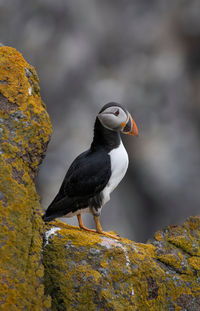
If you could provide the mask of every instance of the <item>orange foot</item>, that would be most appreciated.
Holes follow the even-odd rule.
[[[99,216],[94,216],[94,218],[96,225],[96,230],[92,229],[90,229],[84,226],[81,216],[81,214],[78,214],[77,217],[79,225],[80,228],[86,231],[91,232],[97,233],[105,236],[111,238],[115,239],[119,239],[120,237],[116,235],[108,233],[103,231],[99,220]]]

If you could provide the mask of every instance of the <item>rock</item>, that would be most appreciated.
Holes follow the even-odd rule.
[[[200,217],[190,217],[183,226],[170,226],[156,233],[154,239],[146,244],[136,243],[123,238],[115,240],[93,233],[89,233],[58,221],[51,222],[44,228],[39,201],[34,182],[40,164],[44,156],[51,132],[51,124],[44,105],[41,99],[37,75],[33,67],[26,63],[21,54],[12,48],[1,46],[0,51],[0,162],[0,278],[0,310],[5,311],[25,310],[38,311],[68,311],[73,310],[86,311],[118,311],[122,310],[139,311],[176,311],[180,310],[195,311],[200,310]]]
[[[13,48],[2,46],[0,48],[0,144],[1,148],[0,153],[0,230],[0,310],[48,310],[50,306],[50,298],[44,296],[43,273],[44,271],[41,259],[43,224],[41,217],[39,198],[35,188],[34,179],[37,173],[38,167],[44,156],[51,132],[51,124],[46,110],[40,96],[39,82],[35,69],[25,61],[20,53]]]
[[[49,239],[45,241],[44,251],[45,281],[46,294],[52,296],[52,310],[91,310],[117,310],[153,311],[180,310],[196,311],[200,309],[200,217],[190,217],[183,226],[170,226],[156,233],[154,239],[147,244],[137,243],[122,238],[118,241],[93,233],[84,232],[78,228],[55,221],[48,225],[45,232]]]

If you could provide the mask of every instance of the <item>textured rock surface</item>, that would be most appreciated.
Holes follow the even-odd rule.
[[[65,311],[75,310],[84,311],[124,310],[137,311],[177,311],[181,310],[194,311],[200,310],[200,217],[190,217],[183,226],[170,226],[163,230],[156,233],[154,239],[147,244],[136,243],[122,238],[118,241],[104,237],[94,233],[88,233],[58,221],[53,222],[47,225],[43,249],[42,242],[44,228],[41,215],[39,199],[35,189],[34,179],[48,143],[51,131],[51,127],[48,115],[40,97],[38,81],[34,68],[27,64],[21,55],[15,49],[1,46],[0,52],[0,205],[0,310],[6,311],[25,310],[38,311],[42,310]]]
[[[108,310],[163,311],[167,310],[172,311],[184,310],[191,311],[200,310],[200,217],[190,217],[183,226],[170,226],[155,234],[155,239],[147,244],[137,243],[122,238],[118,241],[91,233],[84,232],[75,227],[69,226],[57,221],[47,226],[44,256],[46,294],[52,295],[52,310],[91,310]]]
[[[0,274],[0,310],[47,310],[50,304],[50,298],[45,298],[43,284],[43,266],[41,263],[41,252],[43,223],[40,216],[40,209],[39,198],[36,192],[34,181],[38,167],[42,159],[48,143],[51,132],[51,126],[48,115],[40,97],[38,78],[34,68],[27,63],[19,52],[12,48],[1,46],[0,51],[0,161]]]

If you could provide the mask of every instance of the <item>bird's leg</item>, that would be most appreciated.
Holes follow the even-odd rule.
[[[96,226],[96,232],[98,233],[114,239],[118,239],[120,238],[116,235],[105,232],[103,230],[100,223],[99,216],[95,216],[94,214],[94,219]]]
[[[81,214],[78,214],[77,217],[79,225],[80,228],[87,231],[92,232],[96,232],[96,230],[92,229],[90,229],[84,226],[81,216]]]

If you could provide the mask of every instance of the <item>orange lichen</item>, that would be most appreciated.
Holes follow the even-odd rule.
[[[60,303],[63,310],[104,310],[129,310],[152,311],[182,310],[187,303],[197,304],[200,293],[200,287],[194,272],[199,266],[199,257],[191,256],[167,241],[176,234],[179,234],[183,227],[180,226],[176,232],[175,227],[170,227],[166,230],[162,231],[155,235],[157,239],[151,244],[135,243],[126,239],[121,238],[119,241],[107,238],[94,233],[89,233],[58,221],[54,221],[46,226],[47,231],[55,227],[60,229],[50,236],[44,250],[45,279],[46,293],[52,295],[52,310],[57,310]],[[184,239],[188,240],[188,234],[192,236],[192,232],[188,232]],[[189,221],[184,225],[188,226]],[[195,236],[199,233],[195,231]]]
[[[49,140],[51,132],[51,125],[44,105],[40,97],[38,79],[35,71],[14,48],[0,47],[0,137],[1,141],[0,160],[0,212],[0,245],[1,249],[0,264],[0,280],[1,284],[0,299],[0,310],[17,310],[46,311],[69,310],[91,311],[96,310],[159,311],[172,310],[176,311],[185,309],[198,310],[200,293],[200,243],[200,217],[190,217],[183,226],[170,226],[155,234],[155,239],[149,244],[136,243],[123,238],[116,240],[94,233],[89,233],[59,221],[50,222],[46,227],[47,231],[56,227],[53,234],[49,233],[48,238],[44,241],[43,258],[44,267],[42,261],[42,241],[44,226],[42,221],[39,200],[33,181]]]
[[[36,174],[36,171],[45,151],[51,132],[51,126],[48,115],[40,98],[39,91],[38,79],[34,69],[24,60],[21,54],[14,49],[9,47],[0,47],[0,126],[1,130],[0,175],[0,206],[1,210],[0,219],[1,226],[0,233],[0,244],[1,248],[0,265],[0,280],[1,284],[0,299],[1,310],[48,310],[50,307],[50,297],[45,297],[44,293],[43,278],[44,270],[41,260],[42,238],[43,223],[41,217],[39,200],[33,180]]]

